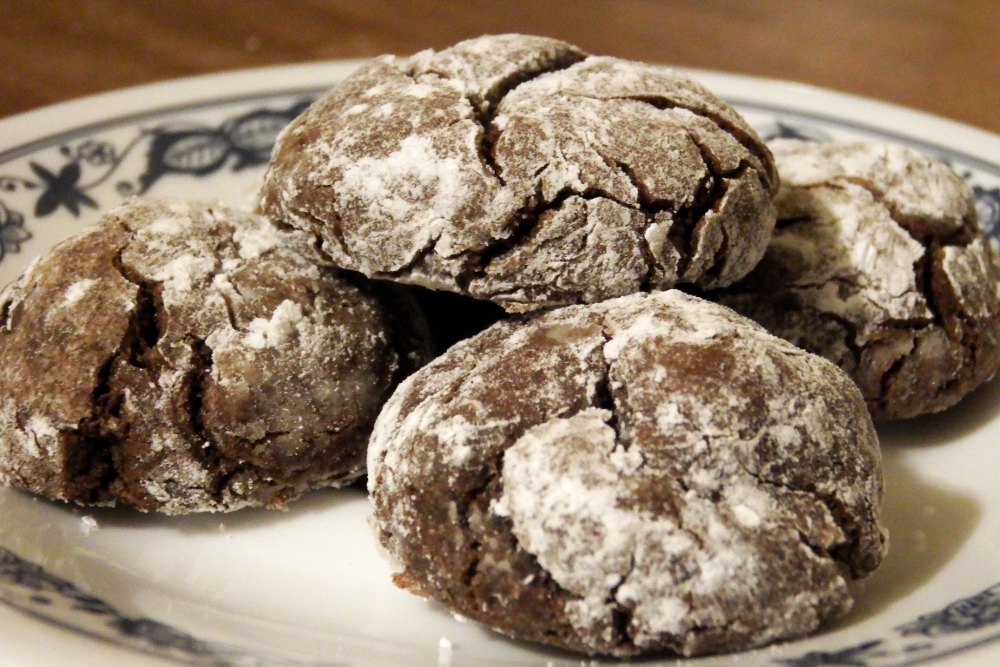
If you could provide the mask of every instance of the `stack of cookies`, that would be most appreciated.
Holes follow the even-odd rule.
[[[553,39],[507,35],[473,39],[443,51],[374,59],[320,99],[286,129],[275,148],[255,215],[195,203],[133,201],[108,214],[98,227],[57,247],[0,296],[0,480],[53,497],[83,503],[122,503],[170,513],[282,505],[310,488],[347,484],[367,470],[377,539],[399,565],[395,583],[505,634],[592,654],[628,656],[666,649],[686,655],[745,649],[804,635],[852,605],[848,583],[874,572],[886,552],[887,535],[878,522],[884,481],[874,421],[943,410],[993,375],[1000,362],[1000,262],[978,229],[970,191],[948,168],[901,146],[764,143],[738,113],[688,76],[658,67],[592,55]],[[462,320],[485,302],[500,321],[474,335]],[[431,330],[458,342],[433,356]],[[438,304],[424,316],[417,302]]]

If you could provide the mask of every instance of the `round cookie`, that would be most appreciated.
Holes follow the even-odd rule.
[[[835,362],[856,381],[875,419],[906,418],[947,408],[994,374],[1000,364],[1000,270],[996,253],[977,225],[975,203],[968,185],[946,165],[901,145],[873,143],[821,143],[781,140],[772,144],[782,181],[777,201],[779,222],[763,261],[746,279],[711,297],[764,325],[771,332]]]
[[[401,567],[395,583],[510,636],[595,654],[626,656],[668,649],[687,655],[744,649],[803,635],[851,606],[847,580],[866,576],[881,563],[887,540],[878,520],[882,491],[881,460],[876,433],[857,388],[832,364],[780,340],[727,308],[672,290],[559,309],[525,321],[504,321],[457,345],[400,384],[376,422],[369,450],[369,479],[377,538]]]
[[[346,484],[364,473],[366,442],[378,411],[399,379],[422,361],[425,349],[415,312],[397,297],[361,279],[348,280],[316,264],[306,245],[293,250],[293,239],[262,218],[211,204],[134,199],[107,213],[97,224],[49,250],[0,295],[0,480],[56,499],[101,504],[118,502],[171,514],[259,506],[281,507],[310,488]]]
[[[746,274],[761,257],[774,223],[773,197],[778,181],[766,146],[733,109],[689,77],[664,68],[587,54],[563,42],[540,37],[501,35],[468,40],[440,52],[422,52],[408,59],[382,57],[363,66],[294,121],[278,139],[262,190],[260,208],[267,216],[315,235],[334,264],[366,274],[492,300],[511,313],[599,300],[689,282],[707,288],[727,285]]]

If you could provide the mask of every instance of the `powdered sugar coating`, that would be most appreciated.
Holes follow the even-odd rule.
[[[572,303],[589,303],[642,290],[668,288],[681,282],[711,287],[729,284],[749,271],[763,251],[775,219],[771,199],[778,184],[767,148],[736,112],[690,78],[667,69],[586,54],[558,40],[502,34],[466,41],[440,52],[425,51],[409,59],[380,58],[363,67],[294,121],[279,139],[262,190],[261,209],[274,218],[316,235],[332,260],[344,268],[492,300],[513,313]]]
[[[857,382],[875,418],[903,418],[947,408],[994,374],[1000,363],[1000,274],[997,257],[978,228],[972,191],[949,167],[904,146],[878,143],[820,144],[783,140],[771,144],[783,179],[778,197],[779,223],[763,261],[745,280],[712,297],[763,324],[768,330],[837,363]]]
[[[858,391],[839,369],[774,337],[729,310],[674,290],[561,309],[524,321],[503,322],[458,345],[401,384],[376,422],[369,450],[369,483],[380,542],[404,566],[397,583],[508,634],[592,653],[628,655],[667,648],[689,655],[747,648],[805,634],[851,605],[846,580],[872,572],[883,556],[886,538],[877,521],[882,485],[877,437]]]
[[[281,506],[309,488],[346,483],[363,473],[365,445],[375,415],[400,374],[414,365],[420,349],[399,332],[383,296],[366,284],[349,282],[325,267],[298,235],[282,232],[262,218],[211,204],[168,200],[132,200],[106,214],[97,225],[51,249],[35,267],[0,295],[0,474],[1,480],[55,498],[86,503],[121,502],[168,513],[235,509],[251,505]]]

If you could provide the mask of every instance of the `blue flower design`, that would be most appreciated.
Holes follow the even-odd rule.
[[[0,201],[0,261],[9,253],[18,253],[22,244],[31,238],[31,234],[24,227],[24,216],[20,213],[10,209]]]
[[[876,650],[882,644],[882,640],[874,640],[842,650],[833,652],[809,652],[799,657],[791,659],[778,659],[775,663],[791,667],[868,667],[870,658],[881,656],[881,651]]]
[[[978,185],[973,185],[972,187],[975,198],[979,223],[987,237],[994,236],[1000,236],[1000,188],[995,187],[988,189]]]
[[[1000,583],[970,597],[958,600],[937,612],[921,616],[913,622],[900,627],[899,631],[903,636],[918,635],[930,637],[971,631],[1000,623]]]
[[[42,181],[45,189],[37,201],[34,213],[36,217],[44,217],[51,214],[60,207],[64,207],[76,217],[80,216],[81,205],[97,209],[97,203],[78,186],[81,173],[81,168],[79,162],[73,161],[67,163],[56,175],[33,160],[29,165],[33,171]]]

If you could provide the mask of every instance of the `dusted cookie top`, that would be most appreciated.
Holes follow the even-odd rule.
[[[132,200],[105,215],[99,223],[51,249],[0,295],[0,480],[55,498],[86,503],[121,502],[167,513],[234,509],[251,505],[281,506],[311,487],[345,484],[363,473],[366,441],[378,410],[400,376],[419,362],[419,343],[410,324],[368,284],[345,281],[292,248],[291,240],[263,219],[216,205],[176,201]]]
[[[968,185],[947,166],[904,146],[874,143],[823,144],[782,140],[772,144],[783,182],[777,200],[779,223],[763,261],[744,281],[713,297],[759,322],[771,332],[830,359],[847,371],[859,386],[873,415],[880,419],[903,418],[944,409],[992,376],[1000,364],[1000,273],[997,256],[977,225],[974,200]]]
[[[690,282],[706,287],[724,286],[745,275],[762,255],[775,219],[771,200],[778,183],[769,152],[743,118],[694,80],[665,68],[589,55],[565,43],[540,37],[506,35],[477,38],[437,53],[426,51],[408,59],[382,57],[362,67],[293,122],[278,140],[262,191],[261,208],[267,215],[320,237],[323,249],[337,265],[367,274],[467,294],[499,303],[511,313],[602,299]]]
[[[665,649],[691,654],[743,649],[805,634],[852,604],[845,579],[864,576],[880,564],[886,539],[877,521],[883,483],[877,438],[858,390],[838,368],[775,337],[727,309],[674,290],[560,309],[526,321],[505,321],[459,344],[400,384],[377,421],[369,449],[369,481],[378,539],[402,566],[396,583],[511,636],[587,652],[624,656]]]

